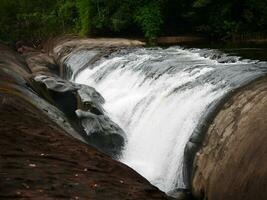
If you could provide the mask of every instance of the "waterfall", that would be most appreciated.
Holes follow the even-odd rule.
[[[108,116],[126,132],[126,143],[120,161],[130,166],[162,190],[167,192],[176,188],[184,188],[182,172],[184,148],[191,135],[210,104],[228,92],[264,74],[266,70],[266,64],[258,61],[243,60],[238,57],[226,55],[215,50],[203,49],[187,49],[180,47],[171,47],[166,49],[158,48],[142,48],[122,49],[87,66],[74,66],[83,70],[76,75],[73,81],[94,87],[103,95],[106,101],[104,108]],[[88,59],[85,52],[77,52],[71,55],[72,62],[66,63],[73,68],[73,63],[85,65]]]

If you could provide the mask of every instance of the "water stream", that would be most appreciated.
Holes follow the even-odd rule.
[[[267,68],[266,63],[254,60],[243,60],[235,56],[229,56],[215,50],[205,49],[187,49],[180,47],[171,47],[166,49],[158,48],[143,48],[123,49],[101,59],[92,65],[87,64],[86,68],[75,76],[75,82],[89,85],[97,89],[104,97],[106,101],[104,108],[107,113],[126,133],[126,144],[121,156],[120,161],[130,166],[162,190],[167,192],[176,188],[184,188],[182,172],[184,148],[189,138],[210,104],[228,92],[264,74]],[[75,52],[66,63],[72,67],[76,65],[86,65],[88,59],[86,52]],[[75,66],[80,68],[83,66]]]

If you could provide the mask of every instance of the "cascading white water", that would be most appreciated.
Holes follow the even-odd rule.
[[[239,61],[238,57],[230,57],[223,54],[218,54],[211,50],[185,49],[178,47],[172,47],[167,49],[156,48],[152,49],[140,48],[120,51],[112,54],[107,58],[103,58],[94,65],[89,66],[77,75],[74,81],[78,83],[86,84],[96,88],[104,97],[106,101],[104,107],[107,113],[127,134],[126,144],[120,160],[134,169],[163,191],[168,191],[184,187],[182,174],[183,156],[185,146],[199,120],[210,104],[227,92],[263,74],[266,64],[247,60]],[[83,54],[76,53],[70,56],[72,60],[85,60]],[[85,63],[81,61],[76,63]]]

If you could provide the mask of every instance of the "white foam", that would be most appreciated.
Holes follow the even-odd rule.
[[[102,60],[99,65],[91,69],[88,68],[78,75],[75,81],[79,83],[86,84],[94,87],[103,95],[106,100],[104,107],[108,114],[113,120],[123,128],[127,135],[127,142],[122,156],[120,160],[134,169],[145,177],[154,184],[164,191],[168,191],[179,187],[183,187],[182,168],[184,148],[188,140],[202,115],[205,111],[210,103],[217,99],[233,87],[232,83],[223,76],[223,70],[235,69],[233,65],[221,64],[213,60],[199,56],[199,54],[182,49],[178,47],[174,47],[164,50],[160,49],[154,50],[141,49],[121,56],[120,55]],[[223,77],[216,79],[211,74],[216,72]],[[161,75],[160,71],[166,68],[166,72]],[[236,74],[236,79],[241,78],[240,74]]]

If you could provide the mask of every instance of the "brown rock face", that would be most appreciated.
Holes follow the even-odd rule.
[[[141,176],[128,167],[99,152],[95,149],[69,136],[36,108],[25,101],[15,96],[1,93],[0,98],[0,170],[0,199],[9,198],[56,199],[143,199],[168,199],[166,195],[153,186]]]
[[[202,148],[197,154],[194,164],[193,191],[197,197],[212,200],[262,200],[267,198],[267,107],[267,78],[263,78],[241,89],[226,102],[221,110],[217,115],[209,128]]]
[[[28,65],[20,55],[6,47],[0,45],[0,147],[0,199],[82,199],[105,200],[112,199],[116,200],[125,199],[171,199],[130,168],[125,165],[114,160],[89,145],[82,142],[80,136],[71,126],[67,119],[62,112],[47,101],[40,97],[37,91],[33,91],[30,87],[30,79],[33,72],[39,74],[47,74],[46,70],[37,70],[41,67],[47,67],[47,59],[45,55],[38,53],[38,57],[34,57],[34,54],[28,54],[26,58]],[[36,63],[44,58],[46,58],[44,61]]]

